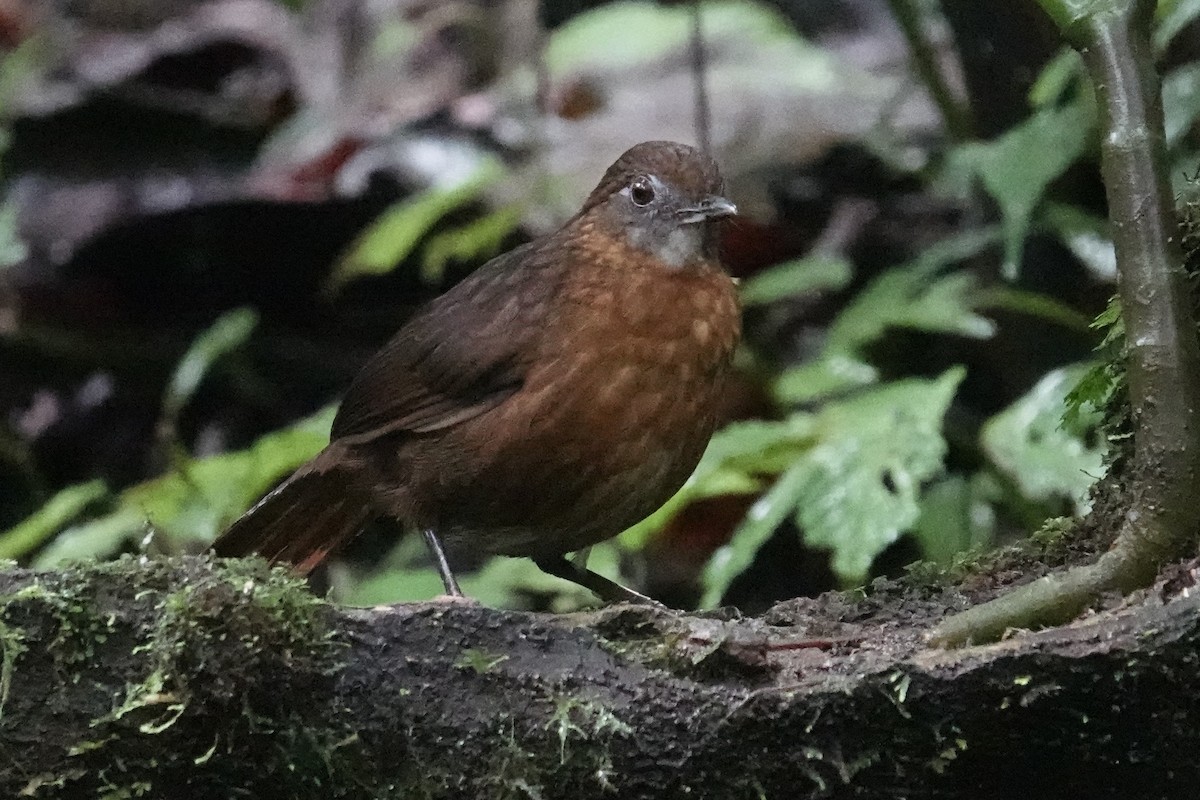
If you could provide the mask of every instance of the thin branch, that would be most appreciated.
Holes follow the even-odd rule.
[[[888,0],[892,13],[908,43],[916,71],[932,97],[940,112],[947,132],[954,141],[962,141],[972,137],[974,126],[968,106],[956,95],[940,66],[936,47],[930,39],[923,24],[922,13],[915,0]]]
[[[706,83],[707,69],[707,55],[703,36],[701,7],[700,0],[693,0],[690,7],[692,24],[690,46],[691,63],[694,81],[694,108],[697,142],[701,150],[711,154],[711,117],[709,97]]]

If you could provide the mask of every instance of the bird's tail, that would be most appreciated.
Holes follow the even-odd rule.
[[[375,514],[365,493],[357,487],[353,470],[341,463],[333,445],[303,466],[243,515],[214,542],[213,549],[218,557],[238,557],[258,554],[274,563],[292,563],[301,574],[307,574],[354,537]]]

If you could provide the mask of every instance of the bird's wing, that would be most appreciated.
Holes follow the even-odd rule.
[[[354,379],[333,422],[332,438],[359,443],[390,433],[435,431],[467,420],[499,405],[521,387],[541,329],[538,319],[544,312],[546,300],[555,289],[550,251],[545,242],[530,242],[494,259],[414,316],[389,343],[371,358]]]

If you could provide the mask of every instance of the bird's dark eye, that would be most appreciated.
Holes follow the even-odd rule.
[[[654,188],[650,180],[645,177],[638,177],[630,186],[630,196],[633,202],[636,206],[643,207],[649,205],[653,200],[655,196]]]

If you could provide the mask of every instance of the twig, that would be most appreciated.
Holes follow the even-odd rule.
[[[700,0],[693,0],[691,4],[692,29],[691,34],[691,63],[694,81],[694,110],[697,141],[701,150],[711,154],[711,116],[708,92],[706,83],[707,65],[707,55],[704,43]]]
[[[901,29],[911,51],[915,69],[938,107],[948,134],[954,141],[962,141],[973,137],[974,124],[968,106],[956,96],[939,64],[937,52],[922,23],[922,14],[915,0],[888,0],[893,15]]]

